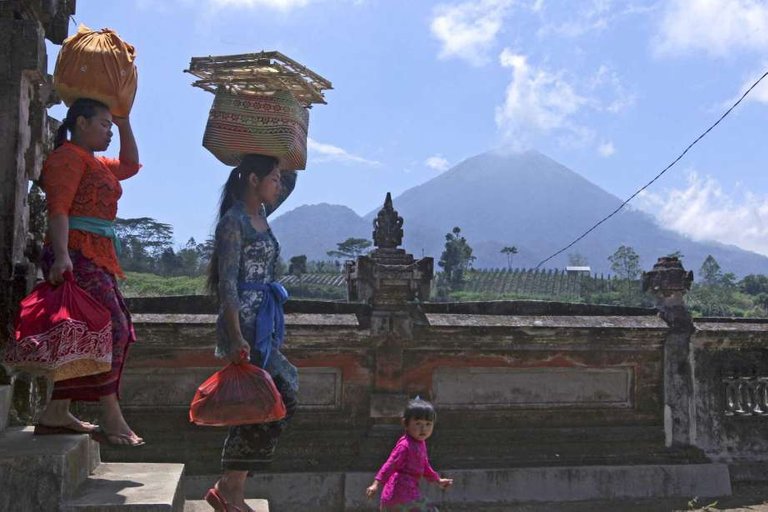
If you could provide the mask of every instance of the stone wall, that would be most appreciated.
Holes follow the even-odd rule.
[[[448,467],[490,467],[521,463],[562,463],[625,456],[630,451],[644,457],[663,450],[662,421],[662,344],[667,326],[649,310],[635,310],[636,316],[613,316],[610,308],[585,308],[582,315],[560,314],[550,302],[548,314],[463,314],[425,313],[428,324],[414,327],[412,339],[378,335],[365,325],[365,308],[352,304],[293,301],[288,302],[286,355],[300,368],[300,410],[282,442],[275,470],[369,471],[377,467],[400,432],[398,418],[407,397],[418,395],[433,400],[439,411],[439,426],[430,447],[435,460]],[[185,462],[189,474],[215,474],[225,430],[192,426],[188,420],[188,404],[197,386],[222,365],[213,356],[215,315],[135,314],[138,341],[132,348],[123,380],[122,403],[131,425],[148,439],[148,445],[137,451],[104,452],[105,458]],[[495,310],[521,309],[519,304],[495,305]],[[147,301],[134,301],[133,306],[140,311]],[[166,309],[174,310],[173,299],[166,299]],[[294,312],[313,309],[326,310],[322,313]],[[163,309],[158,298],[152,306]]]
[[[30,186],[32,181],[38,178],[45,157],[52,148],[52,135],[57,125],[56,121],[48,118],[47,108],[59,100],[52,92],[51,77],[47,74],[48,64],[45,39],[60,45],[67,36],[70,15],[75,12],[75,0],[2,0],[0,4],[0,115],[0,238],[0,357],[4,345],[12,334],[12,322],[20,301],[31,289],[37,277],[37,263],[45,229],[44,213],[39,189]],[[45,381],[26,375],[11,378],[0,366],[0,384],[13,384],[13,400],[12,421],[25,422],[30,420],[35,409],[40,407],[45,395]]]
[[[74,13],[75,0],[4,0],[0,5],[0,71],[0,143],[0,212],[0,322],[3,328],[0,338],[0,345],[4,342],[13,314],[19,301],[30,288],[36,276],[34,269],[35,245],[42,241],[42,232],[30,232],[30,216],[28,200],[30,180],[38,179],[44,157],[50,149],[51,140],[47,109],[56,100],[52,93],[51,80],[47,73],[48,61],[45,44],[45,38],[59,45],[66,36],[69,23],[69,15]]]
[[[714,319],[696,322],[696,331],[691,339],[694,374],[694,406],[692,428],[692,442],[715,460],[741,462],[768,461],[768,380],[768,320]]]

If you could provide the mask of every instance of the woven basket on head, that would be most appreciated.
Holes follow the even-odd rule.
[[[323,91],[332,88],[331,83],[315,73],[278,52],[263,52],[255,54],[193,58],[187,71],[199,78],[192,84],[215,94],[203,140],[203,146],[226,165],[237,166],[245,154],[262,154],[278,158],[282,170],[298,170],[306,167],[309,108],[316,103],[325,103]]]

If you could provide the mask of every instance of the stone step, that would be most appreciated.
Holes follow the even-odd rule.
[[[0,510],[28,510],[51,511],[58,510],[59,504],[74,493],[77,488],[100,463],[99,446],[86,435],[33,436],[32,427],[22,428],[13,427],[0,434]]]
[[[442,509],[453,507],[460,510],[483,510],[513,504],[522,504],[554,502],[562,503],[592,500],[610,501],[636,499],[655,499],[675,497],[698,498],[729,496],[732,492],[727,464],[693,464],[686,465],[592,466],[569,467],[514,468],[503,470],[457,470],[444,472],[444,476],[454,478],[454,487],[446,492],[432,485],[424,487],[425,495]],[[373,473],[349,473],[346,478],[345,489],[345,511],[376,511],[375,504],[364,498],[363,491],[372,480]]]
[[[184,512],[184,498],[180,488],[184,468],[183,464],[133,463],[105,463],[99,465],[72,497],[63,504],[60,512]]]
[[[494,494],[505,501],[575,501],[580,500],[679,497],[702,497],[731,495],[731,487],[728,466],[724,464],[692,464],[688,465],[635,465],[523,468],[504,470],[472,471],[457,471],[451,476],[455,481],[451,501],[480,501]],[[435,498],[445,495],[431,486],[430,493]]]
[[[577,508],[585,502],[654,503],[674,499],[676,503],[684,503],[696,496],[704,505],[732,494],[728,466],[724,464],[667,465],[544,467],[445,470],[435,467],[444,476],[454,479],[454,487],[444,492],[432,485],[422,485],[426,495],[442,511],[506,511],[529,510],[539,512],[568,510],[567,505],[574,505],[573,512],[590,512],[589,508]],[[258,472],[246,482],[246,495],[266,497],[273,512],[309,511],[314,512],[372,512],[378,509],[378,501],[365,498],[365,490],[373,480],[374,472],[304,472],[290,473],[276,472],[264,473]],[[219,474],[185,476],[185,492],[188,499],[199,499]],[[619,506],[600,510],[610,511],[625,510]],[[642,511],[642,507],[627,510]]]
[[[733,485],[733,494],[728,496],[704,498],[688,497],[657,499],[615,500],[610,501],[600,500],[559,503],[550,502],[538,503],[524,503],[512,505],[482,506],[482,512],[650,512],[761,512],[768,512],[768,484],[764,483],[737,484]],[[477,512],[477,507],[447,503],[440,505],[440,512]]]
[[[0,388],[0,432],[4,431],[8,425],[9,415],[12,397],[12,390],[11,386],[7,385],[2,385]]]
[[[211,506],[203,500],[197,500],[191,501],[187,500],[184,508],[184,512],[211,512],[212,510]],[[247,499],[246,502],[251,509],[255,512],[269,512],[269,505],[267,500],[259,499]]]

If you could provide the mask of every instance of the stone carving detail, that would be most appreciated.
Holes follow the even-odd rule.
[[[373,224],[374,228],[373,235],[376,248],[370,254],[358,257],[355,261],[347,261],[345,265],[345,275],[348,287],[348,300],[358,302],[364,302],[371,306],[371,314],[368,320],[372,332],[381,333],[395,333],[405,338],[411,338],[413,325],[428,325],[426,317],[419,307],[419,303],[429,300],[432,279],[434,274],[433,259],[428,257],[417,260],[403,249],[399,247],[403,239],[403,219],[393,207],[391,194],[387,193],[383,208],[379,212]]]
[[[690,288],[693,281],[693,272],[685,270],[680,260],[676,257],[660,257],[651,271],[642,273],[642,290],[655,296],[660,316],[668,323],[673,332],[691,334],[694,330],[692,318],[684,303],[684,296]]]
[[[379,248],[386,249],[394,249],[398,247],[402,244],[403,234],[403,219],[393,207],[391,193],[387,193],[384,206],[378,213],[376,218],[373,223],[374,228],[373,235],[374,245]]]
[[[642,280],[642,288],[644,292],[650,292],[656,294],[662,294],[668,296],[678,293],[683,294],[689,290],[693,281],[693,273],[684,269],[678,257],[660,257],[650,272],[643,273]]]
[[[768,377],[741,377],[731,376],[723,379],[725,396],[724,411],[725,416],[768,416]]]

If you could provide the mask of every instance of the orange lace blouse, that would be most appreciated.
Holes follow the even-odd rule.
[[[42,187],[46,194],[49,218],[58,215],[93,217],[113,221],[117,214],[117,203],[122,194],[122,188],[119,181],[129,178],[137,173],[142,165],[132,162],[125,162],[115,159],[93,155],[84,149],[70,142],[65,142],[48,156],[42,170],[41,181]],[[124,277],[111,239],[86,231],[70,230],[68,247],[79,251],[85,256],[111,273],[119,277]]]

